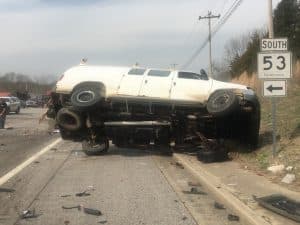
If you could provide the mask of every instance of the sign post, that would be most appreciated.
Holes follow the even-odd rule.
[[[257,59],[258,61],[258,77],[263,80],[263,97],[271,97],[272,103],[272,118],[273,140],[273,157],[275,157],[277,151],[276,146],[276,97],[283,97],[287,95],[287,81],[291,76],[291,70],[292,56],[290,52],[288,52],[288,38],[274,38],[273,23],[273,17],[272,0],[268,0],[268,12],[269,22],[268,26],[269,30],[269,38],[265,38],[261,40],[260,53],[259,51]]]

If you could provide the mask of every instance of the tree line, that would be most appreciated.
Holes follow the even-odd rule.
[[[268,37],[268,33],[266,29],[259,29],[254,31],[249,34],[238,37],[231,40],[226,44],[225,49],[225,63],[229,71],[231,78],[238,77],[242,73],[246,71],[249,74],[251,74],[257,70],[257,54],[260,50],[260,39]],[[282,0],[277,6],[275,10],[273,15],[274,29],[274,37],[287,37],[289,42],[289,50],[293,52],[293,56],[294,60],[300,60],[300,0]]]

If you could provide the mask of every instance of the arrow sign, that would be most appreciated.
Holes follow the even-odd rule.
[[[268,91],[273,92],[274,89],[274,91],[277,90],[283,90],[283,87],[273,87],[271,84],[268,88],[267,86],[267,90],[270,90]]]
[[[286,89],[287,83],[286,85],[286,80],[264,80],[263,87],[263,95],[266,97],[282,97],[286,96]]]

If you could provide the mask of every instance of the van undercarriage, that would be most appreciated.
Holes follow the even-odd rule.
[[[259,125],[260,121],[260,110],[258,101],[249,101],[242,96],[238,96],[239,106],[231,113],[227,115],[214,116],[209,113],[205,105],[199,104],[192,102],[175,101],[171,102],[148,98],[146,102],[144,98],[133,98],[126,96],[109,98],[101,101],[91,107],[74,107],[69,101],[70,95],[59,94],[59,100],[56,106],[59,110],[56,113],[55,117],[61,133],[62,138],[74,141],[83,142],[84,151],[88,154],[96,154],[106,152],[108,148],[108,141],[111,140],[116,146],[123,147],[134,144],[143,145],[148,145],[152,143],[159,146],[168,146],[173,143],[177,146],[184,144],[186,140],[193,136],[195,132],[199,132],[207,138],[222,138],[237,139],[254,147],[257,145]]]

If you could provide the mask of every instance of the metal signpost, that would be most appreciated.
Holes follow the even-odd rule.
[[[261,40],[260,53],[259,51],[257,59],[258,61],[258,77],[263,80],[263,97],[271,97],[272,103],[272,117],[273,139],[273,158],[276,154],[276,104],[275,97],[283,97],[287,95],[287,81],[291,76],[291,70],[292,56],[288,49],[288,38],[274,38],[273,26],[272,5],[272,0],[269,0],[269,38],[265,38]]]

